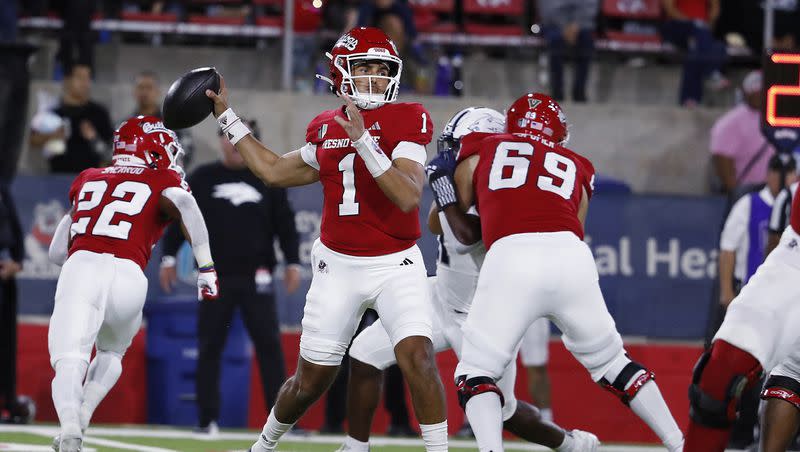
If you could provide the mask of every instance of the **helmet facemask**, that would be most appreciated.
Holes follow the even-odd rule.
[[[387,103],[394,102],[398,95],[403,62],[397,57],[390,55],[377,55],[373,53],[361,53],[359,54],[337,56],[333,63],[334,67],[340,72],[342,79],[338,95],[347,94],[360,109],[375,109]],[[388,75],[353,75],[354,70],[359,64],[380,63],[385,65],[388,71]],[[387,80],[387,85],[384,92],[373,91],[374,80]],[[366,80],[368,87],[366,93],[359,90],[356,84],[356,80]]]

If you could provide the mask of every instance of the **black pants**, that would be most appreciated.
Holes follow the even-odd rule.
[[[13,405],[16,400],[16,363],[17,341],[17,325],[16,321],[17,311],[17,288],[15,279],[4,281],[0,280],[0,408]]]
[[[241,316],[254,346],[261,376],[265,405],[269,408],[274,404],[279,390],[286,378],[285,366],[280,339],[280,330],[274,297],[273,293],[257,293],[253,274],[242,276],[220,276],[221,297],[216,301],[200,303],[198,319],[198,332],[199,346],[196,388],[199,411],[199,420],[201,427],[218,419],[220,402],[219,380],[221,359],[235,307],[241,308]]]

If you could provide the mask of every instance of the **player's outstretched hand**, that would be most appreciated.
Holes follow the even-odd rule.
[[[342,94],[342,97],[345,101],[346,106],[345,111],[350,121],[338,116],[334,118],[344,129],[348,135],[351,141],[355,141],[362,137],[365,131],[363,118],[358,108],[347,94]]]
[[[212,100],[214,104],[214,108],[213,113],[216,118],[229,108],[227,98],[227,91],[224,80],[224,78],[220,73],[220,89],[219,93],[215,93],[211,90],[206,90],[205,94]]]
[[[198,300],[216,300],[219,296],[219,286],[216,272],[213,266],[208,267],[204,267],[199,270],[197,283],[198,289]]]

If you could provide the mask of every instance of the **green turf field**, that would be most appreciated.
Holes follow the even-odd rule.
[[[92,426],[87,432],[84,443],[84,452],[222,452],[245,451],[257,437],[258,431],[225,430],[213,438],[193,433],[189,430],[154,426],[138,425],[134,426]],[[52,437],[59,431],[53,424],[37,424],[28,426],[0,425],[0,451],[51,452]],[[344,440],[342,436],[319,435],[313,434],[303,436],[288,434],[277,449],[283,452],[335,452]],[[371,452],[401,452],[424,451],[422,441],[418,439],[377,437],[371,439]],[[601,452],[651,452],[664,451],[664,447],[629,445],[613,445],[603,444]],[[508,441],[505,449],[509,451],[547,451],[551,449],[522,442]],[[455,452],[476,451],[477,447],[474,441],[457,440],[451,437],[449,450]]]

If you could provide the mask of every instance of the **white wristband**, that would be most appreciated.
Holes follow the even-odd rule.
[[[244,137],[251,133],[251,131],[232,110],[229,108],[216,119],[219,125],[227,139],[234,145]]]
[[[357,140],[352,143],[353,146],[364,161],[367,168],[373,177],[376,178],[380,176],[392,166],[392,162],[383,152],[378,146],[366,130],[363,135]]]

